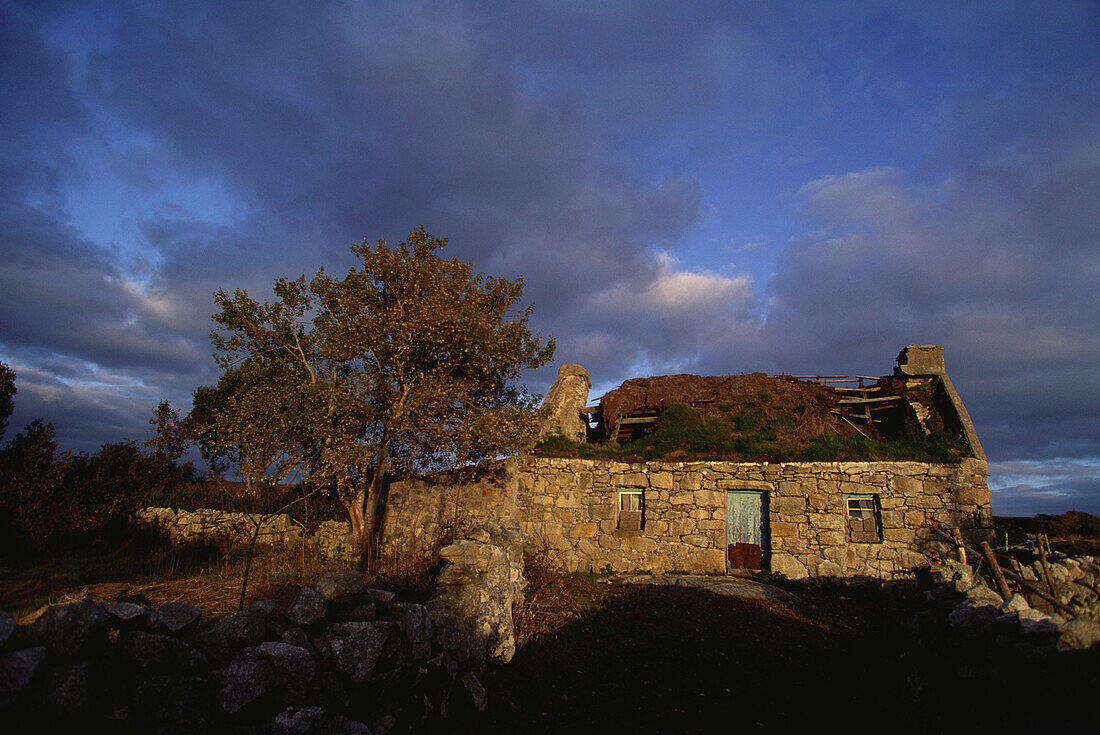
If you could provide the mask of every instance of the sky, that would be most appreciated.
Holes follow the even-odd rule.
[[[102,442],[147,438],[152,409],[162,397],[186,411],[195,388],[218,380],[209,337],[215,291],[238,288],[268,299],[274,278],[350,268],[354,243],[400,240],[419,224],[451,241],[444,254],[470,262],[481,273],[524,278],[536,332],[557,339],[556,362],[525,379],[533,392],[545,393],[560,363],[580,363],[592,373],[595,397],[629,377],[687,372],[708,375],[765,372],[883,375],[907,344],[943,344],[949,373],[970,412],[987,453],[996,515],[1100,511],[1100,5],[1094,2],[525,2],[0,2],[0,361],[16,370],[18,394],[7,438],[35,416],[53,421],[61,448],[94,451]]]

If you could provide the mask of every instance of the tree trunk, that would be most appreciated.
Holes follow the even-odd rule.
[[[369,535],[367,540],[370,549],[373,550],[377,547],[382,516],[382,492],[388,456],[387,448],[384,443],[379,449],[373,469],[369,491],[366,495],[365,519],[367,531]]]
[[[362,485],[354,482],[346,477],[342,477],[337,480],[338,497],[348,513],[352,532],[361,549],[365,549],[368,539],[368,528],[364,514],[365,498]]]
[[[253,518],[254,529],[248,549],[245,568],[243,573],[241,591],[239,600],[238,611],[243,610],[250,570],[254,555],[259,533],[266,518],[261,515],[261,520],[257,523]]]

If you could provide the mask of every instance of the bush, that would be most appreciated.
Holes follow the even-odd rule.
[[[125,519],[139,506],[161,503],[179,488],[199,480],[189,464],[179,465],[163,457],[143,454],[132,442],[105,444],[97,453],[68,452],[57,455],[52,424],[36,419],[0,450],[0,551],[10,558],[53,545],[80,546],[115,533],[125,527]]]

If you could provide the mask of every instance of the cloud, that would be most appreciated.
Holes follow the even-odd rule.
[[[1041,458],[1100,453],[1100,393],[1094,373],[1100,357],[1100,332],[1091,314],[1100,313],[1096,284],[1100,268],[1100,223],[1094,203],[1100,196],[1100,158],[1085,152],[1100,132],[1100,107],[1090,102],[1095,85],[1075,104],[1066,103],[1058,89],[1046,88],[1028,104],[1051,104],[1041,122],[1006,124],[999,142],[987,141],[966,155],[953,153],[954,169],[923,178],[886,166],[822,177],[801,187],[801,212],[810,230],[785,247],[768,288],[769,306],[765,331],[770,349],[778,350],[788,364],[807,363],[806,355],[830,355],[841,371],[865,370],[906,343],[944,343],[950,372],[994,457]],[[941,132],[941,147],[954,150],[957,138],[971,134],[973,119],[950,119]],[[988,120],[1005,111],[980,104],[998,101],[983,97],[966,105],[972,114]]]
[[[707,271],[697,272],[682,269],[677,259],[663,251],[656,256],[656,267],[648,282],[619,284],[610,289],[596,294],[592,299],[594,309],[611,313],[637,314],[641,318],[674,319],[683,314],[699,320],[721,316],[729,319],[746,320],[750,318],[754,299],[750,279],[743,276],[730,277]]]
[[[562,88],[531,89],[474,7],[431,3],[329,4],[304,13],[290,7],[258,13],[246,5],[109,3],[96,15],[72,4],[45,8],[5,4],[5,132],[0,161],[10,183],[0,195],[2,242],[0,355],[21,365],[21,405],[57,412],[61,395],[73,416],[115,394],[151,399],[145,385],[161,384],[178,397],[182,386],[211,380],[208,337],[213,291],[241,286],[266,299],[274,276],[310,274],[323,264],[336,273],[352,264],[347,246],[362,240],[402,238],[418,222],[451,239],[450,254],[502,275],[531,274],[527,294],[548,332],[599,284],[610,288],[651,273],[653,248],[673,248],[698,217],[702,191],[694,176],[651,176],[617,154]],[[126,389],[82,383],[73,366],[92,363]],[[47,364],[59,371],[54,382],[42,380]]]
[[[809,216],[827,226],[858,227],[876,229],[911,221],[917,212],[912,194],[903,187],[901,170],[891,167],[875,167],[867,170],[823,177],[805,184],[801,193]]]
[[[1056,458],[1041,461],[1011,461],[990,463],[990,485],[995,511],[998,515],[1031,515],[1038,512],[1059,514],[1071,509],[1100,515],[1100,462],[1094,457],[1086,459]]]
[[[557,336],[559,360],[585,364],[602,385],[645,373],[821,372],[882,373],[906,343],[944,343],[951,375],[973,414],[988,451],[1000,461],[1100,455],[1100,396],[1097,381],[1100,256],[1100,95],[1093,38],[1096,8],[1057,3],[1038,9],[886,7],[854,13],[825,6],[713,2],[671,7],[615,2],[581,6],[419,2],[259,6],[237,3],[18,3],[0,4],[0,178],[0,357],[21,370],[17,410],[42,411],[80,443],[139,434],[157,397],[184,401],[195,386],[215,379],[208,338],[214,290],[239,287],[267,299],[273,277],[349,268],[352,242],[401,239],[417,223],[452,240],[447,253],[495,275],[524,276],[537,331]],[[536,391],[550,384],[552,372],[530,379]]]
[[[9,424],[7,440],[33,419],[42,417],[54,424],[62,450],[94,451],[105,442],[129,439],[142,441],[150,434],[147,420],[159,398],[169,398],[177,408],[185,404],[191,390],[178,384],[173,375],[148,373],[143,376],[147,383],[124,371],[116,371],[72,359],[17,350],[5,362],[16,371],[18,393],[15,399],[15,412]]]
[[[594,289],[590,296],[576,305],[562,350],[579,355],[594,376],[594,382],[606,382],[636,375],[694,371],[707,364],[709,355],[716,351],[724,352],[734,339],[755,334],[760,325],[751,279],[743,275],[694,270],[686,267],[668,252],[657,252],[650,262],[650,268],[631,280]]]

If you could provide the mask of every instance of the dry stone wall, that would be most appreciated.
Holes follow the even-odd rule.
[[[558,376],[547,393],[541,405],[541,409],[546,415],[546,420],[540,436],[558,433],[575,442],[582,442],[586,440],[587,426],[581,414],[586,408],[591,381],[590,374],[581,365],[567,364],[559,367]]]
[[[525,602],[524,554],[527,541],[516,521],[488,522],[439,552],[445,563],[437,578],[436,597],[447,604],[470,629],[470,652],[477,658],[507,663],[516,652],[514,618]]]
[[[49,608],[31,625],[16,625],[11,615],[0,610],[0,719],[10,732],[100,731],[182,733],[207,732],[262,733],[322,732],[376,735],[386,732],[406,732],[437,723],[458,709],[484,709],[488,700],[480,680],[486,660],[473,648],[470,628],[446,601],[436,598],[424,604],[397,601],[393,592],[367,588],[359,572],[347,570],[324,574],[313,587],[302,587],[286,606],[262,600],[241,611],[206,622],[199,608],[175,601],[155,609],[126,601],[102,607],[89,601]]]
[[[382,543],[387,552],[399,558],[419,558],[435,556],[441,547],[488,522],[499,522],[516,518],[516,506],[519,484],[514,461],[507,460],[488,464],[475,472],[455,471],[393,483],[389,489],[382,532]]]
[[[148,507],[135,512],[132,521],[138,527],[162,533],[171,543],[183,546],[215,546],[222,550],[245,547],[250,543],[256,523],[263,523],[256,544],[266,546],[308,544],[315,545],[320,552],[329,558],[352,562],[357,561],[359,549],[349,523],[330,520],[323,522],[311,534],[286,514],[267,517],[214,509],[189,510],[157,507]]]
[[[1100,558],[1092,556],[1071,557],[1055,552],[1048,565],[1056,598],[1066,609],[1057,611],[1036,594],[1025,589],[1005,600],[977,570],[961,562],[949,559],[931,565],[932,588],[925,593],[933,607],[912,621],[917,629],[941,618],[952,628],[973,631],[987,629],[996,634],[998,642],[1012,646],[1036,649],[1041,652],[1084,650],[1100,644],[1100,595],[1097,591],[1100,580]],[[1022,567],[1024,580],[1032,583],[1032,590],[1044,588],[1042,563],[1037,559],[1032,564]],[[1033,607],[1031,603],[1035,603],[1048,611]]]

